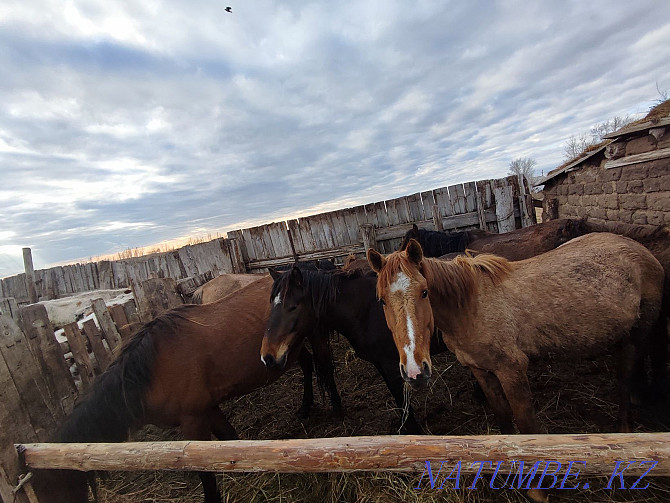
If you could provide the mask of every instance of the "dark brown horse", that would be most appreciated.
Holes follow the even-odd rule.
[[[272,278],[266,276],[217,302],[201,305],[185,305],[166,312],[147,324],[128,341],[117,358],[104,373],[97,378],[92,389],[66,420],[58,435],[59,442],[120,442],[127,439],[129,432],[145,424],[153,424],[170,427],[179,426],[186,439],[209,440],[212,434],[219,439],[234,439],[237,434],[218,406],[222,401],[243,395],[273,382],[298,358],[305,375],[305,388],[302,408],[312,404],[312,363],[310,354],[299,344],[287,356],[287,365],[283,368],[270,369],[260,362],[259,352],[269,313],[268,300],[272,286]],[[72,491],[67,498],[55,489],[53,501],[78,503],[86,501],[85,477],[79,473],[70,478],[65,474],[63,491]],[[201,472],[206,503],[219,502],[220,498],[214,473]]]
[[[405,250],[410,239],[416,239],[421,245],[426,257],[440,257],[447,254],[458,252],[463,252],[467,249],[483,253],[492,253],[514,261],[529,258],[551,250],[572,239],[588,232],[582,220],[561,219],[535,225],[500,234],[483,231],[478,229],[458,232],[442,232],[420,229],[415,225],[405,234],[399,250]]]
[[[462,364],[470,368],[482,387],[504,433],[513,432],[512,416],[522,434],[538,432],[526,371],[529,360],[553,353],[569,358],[598,354],[617,345],[621,348],[620,389],[620,421],[622,430],[630,431],[629,401],[631,376],[635,364],[647,350],[648,338],[660,333],[656,330],[662,311],[663,268],[651,253],[635,241],[608,233],[598,233],[577,238],[554,250],[520,262],[510,262],[503,258],[487,254],[444,261],[424,257],[419,243],[411,239],[406,250],[384,257],[372,249],[368,251],[368,259],[378,274],[377,291],[400,356],[400,373],[410,383],[426,382],[431,376],[430,341],[434,322],[442,332],[445,343]],[[656,355],[656,368],[665,370],[665,354]]]

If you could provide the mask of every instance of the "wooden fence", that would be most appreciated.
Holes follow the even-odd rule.
[[[13,488],[17,485],[20,469],[13,444],[19,439],[28,442],[46,442],[73,407],[76,397],[91,386],[96,376],[104,371],[110,363],[123,338],[130,335],[129,325],[143,320],[147,321],[164,309],[175,307],[182,300],[176,295],[176,282],[170,278],[149,280],[136,286],[138,302],[131,300],[122,305],[108,306],[92,292],[91,305],[98,323],[90,319],[84,322],[81,329],[76,321],[63,327],[67,342],[58,342],[44,304],[35,304],[19,307],[13,298],[0,301],[0,405],[0,501],[14,502]],[[27,501],[22,493],[17,493],[15,501]],[[72,364],[77,374],[76,379],[70,370]]]
[[[28,272],[0,280],[0,297],[12,297],[20,304],[29,303],[32,282],[40,299],[47,300],[98,289],[124,288],[154,277],[180,280],[206,274],[236,273],[262,271],[271,266],[289,263],[297,259],[307,260],[325,258],[343,259],[349,252],[362,253],[367,245],[375,246],[381,251],[387,253],[395,249],[406,231],[415,223],[421,227],[432,229],[459,230],[479,227],[495,232],[505,232],[535,223],[534,213],[527,183],[521,184],[514,176],[500,179],[472,182],[420,192],[393,199],[230,232],[226,237],[199,244],[186,246],[173,251],[124,260],[92,262],[32,271],[32,263],[26,267]]]

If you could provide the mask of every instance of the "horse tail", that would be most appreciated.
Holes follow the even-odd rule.
[[[91,390],[75,407],[56,435],[56,442],[122,442],[128,438],[130,427],[141,424],[144,414],[144,393],[150,382],[156,354],[152,333],[158,329],[165,329],[164,325],[171,317],[163,315],[147,324],[134,335],[123,348],[118,356],[104,373],[97,377]]]

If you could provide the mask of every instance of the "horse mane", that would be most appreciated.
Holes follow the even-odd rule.
[[[117,358],[113,361],[105,372],[97,377],[92,388],[74,408],[56,435],[57,442],[120,442],[127,439],[130,428],[141,420],[144,415],[144,393],[151,381],[153,365],[156,357],[156,350],[154,338],[158,333],[162,336],[176,333],[178,321],[187,319],[182,312],[196,306],[187,305],[164,313],[145,325],[126,342]]]
[[[300,268],[303,284],[306,288],[308,297],[311,301],[314,311],[318,317],[323,316],[327,307],[337,301],[340,282],[344,279],[353,279],[365,277],[372,277],[376,274],[374,271],[361,268],[325,270],[319,270]],[[290,278],[290,274],[285,273],[274,282],[270,297],[270,300],[274,298],[280,293],[284,295],[289,286]]]
[[[481,254],[473,257],[467,254],[448,261],[429,258],[424,258],[420,267],[420,271],[430,285],[430,289],[436,292],[440,296],[455,307],[462,308],[476,295],[479,274],[487,276],[495,284],[502,282],[513,269],[513,264],[503,257],[489,254]],[[413,273],[408,259],[405,254],[396,252],[386,257],[386,264],[379,273],[379,284],[390,286],[392,271],[400,270],[411,278]]]

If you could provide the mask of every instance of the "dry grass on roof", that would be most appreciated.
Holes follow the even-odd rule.
[[[574,163],[583,158],[587,156],[592,152],[611,142],[613,140],[604,140],[598,143],[590,145],[583,150],[580,154],[573,158],[565,162],[556,168],[547,173],[547,176],[549,176],[564,168],[569,165]]]

